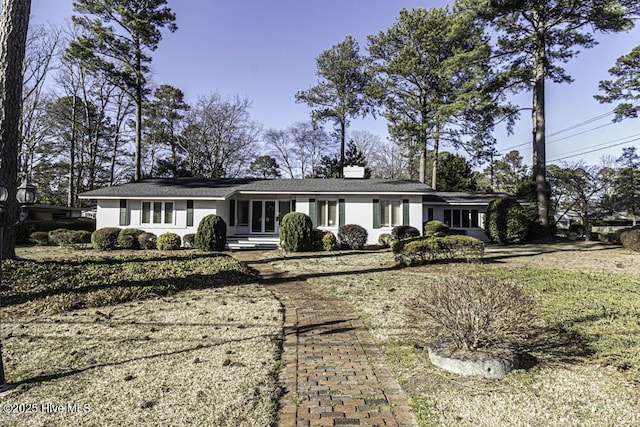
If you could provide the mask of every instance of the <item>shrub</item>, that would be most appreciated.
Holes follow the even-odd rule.
[[[91,238],[91,242],[94,249],[103,251],[112,250],[116,249],[118,237],[120,232],[120,228],[112,227],[108,227],[99,229],[92,233]]]
[[[95,221],[96,220],[83,218],[81,219],[57,220],[27,221],[23,222],[15,226],[15,236],[17,244],[23,244],[28,243],[30,237],[33,232],[49,232],[57,229],[82,230],[92,232],[96,230]]]
[[[47,232],[41,231],[38,231],[31,233],[29,237],[29,241],[35,243],[35,244],[45,246],[50,244],[49,239],[49,233]]]
[[[183,237],[183,246],[186,248],[191,249],[195,248],[195,234],[185,234]]]
[[[624,248],[635,251],[640,252],[640,228],[630,228],[624,229],[618,232],[620,242]]]
[[[505,244],[510,244],[522,242],[527,236],[529,225],[529,220],[524,209],[516,200],[509,198],[500,198],[493,200],[489,205],[485,217],[485,229],[490,239],[496,243]]]
[[[450,230],[448,226],[444,223],[440,221],[436,220],[425,222],[424,227],[424,236],[435,236],[442,237],[448,234]]]
[[[222,217],[213,214],[205,216],[200,222],[194,240],[196,249],[209,252],[214,251],[221,251],[225,249],[226,245],[226,224]]]
[[[158,250],[177,250],[181,248],[181,240],[180,236],[174,233],[168,232],[158,236],[156,245]]]
[[[335,236],[333,232],[329,231],[325,231],[322,236],[322,249],[325,251],[331,251],[336,249],[338,245],[336,236]]]
[[[578,223],[572,223],[569,227],[568,231],[571,233],[574,233],[580,236],[584,234],[584,228],[582,224]]]
[[[157,236],[153,233],[147,232],[143,232],[137,236],[138,242],[141,249],[149,250],[156,249]]]
[[[288,252],[295,252],[308,251],[313,248],[313,225],[309,216],[303,213],[297,212],[290,212],[283,217],[280,228],[280,244],[282,249]]]
[[[393,240],[393,238],[391,234],[387,233],[384,233],[380,235],[378,239],[378,243],[381,247],[385,248],[389,248]]]
[[[521,285],[492,278],[471,276],[469,277],[453,277],[441,279],[425,287],[413,298],[407,304],[413,319],[420,328],[429,332],[438,339],[464,350],[475,350],[483,348],[493,348],[501,344],[516,344],[520,339],[525,338],[528,331],[535,321],[532,302]]]
[[[347,248],[352,249],[362,249],[367,242],[368,234],[365,228],[359,225],[355,224],[347,224],[340,227],[338,234],[338,239],[341,245]]]
[[[399,240],[409,238],[417,237],[421,235],[419,230],[414,227],[406,225],[396,226],[392,228],[391,234],[394,240]]]
[[[470,261],[478,260],[484,253],[484,243],[478,239],[469,236],[457,235],[452,236],[440,237],[421,237],[394,241],[391,246],[393,252],[398,263],[408,265],[422,264],[434,261],[446,261],[460,258]]]
[[[137,236],[145,232],[142,230],[133,228],[121,229],[117,241],[119,247],[123,249],[140,249],[140,244]]]
[[[64,247],[72,247],[76,249],[80,249],[86,247],[91,241],[91,233],[89,231],[81,230],[76,230],[59,229],[48,232],[48,240],[52,243]]]

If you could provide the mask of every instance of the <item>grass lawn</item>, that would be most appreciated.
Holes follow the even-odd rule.
[[[241,263],[226,255],[194,252],[122,251],[101,254],[90,250],[75,251],[57,248],[24,248],[17,251],[21,260],[5,262],[0,335],[2,339],[7,380],[17,387],[0,395],[5,412],[0,413],[0,425],[137,425],[270,426],[275,418],[278,393],[277,377],[282,329],[282,307],[269,291],[255,283],[255,279]]]
[[[611,273],[602,269],[603,265],[620,265],[630,262],[630,255],[620,250],[587,254],[590,260],[597,256],[604,257],[596,272],[581,272],[580,260],[588,257],[578,252],[573,256],[573,262],[552,269],[534,261],[536,256],[518,257],[517,262],[510,263],[508,255],[501,253],[499,262],[495,258],[484,264],[453,263],[396,269],[390,252],[325,254],[313,257],[292,257],[273,262],[278,267],[309,278],[327,291],[336,295],[353,305],[365,321],[407,394],[420,424],[424,426],[462,425],[471,426],[554,426],[558,425],[633,426],[640,424],[640,275]],[[531,369],[515,371],[500,381],[458,376],[438,369],[430,364],[425,347],[431,338],[408,322],[406,304],[419,290],[442,277],[462,274],[498,277],[523,283],[534,299],[541,324],[531,331],[535,332],[527,350],[538,361]],[[635,254],[632,263],[640,262],[640,254]]]

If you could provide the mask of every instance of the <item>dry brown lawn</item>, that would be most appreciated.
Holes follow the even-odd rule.
[[[352,304],[366,322],[374,338],[384,353],[389,365],[407,393],[420,425],[428,426],[640,426],[640,383],[636,378],[638,366],[629,371],[622,361],[627,356],[637,364],[637,350],[640,346],[640,266],[640,254],[591,243],[578,242],[548,246],[489,247],[482,266],[463,263],[439,264],[394,270],[393,255],[389,252],[321,254],[314,256],[280,256],[272,254],[274,266],[296,274],[309,275],[314,283]],[[603,277],[613,289],[624,277],[626,285],[622,306],[625,312],[599,317],[586,326],[578,321],[565,323],[592,343],[595,355],[584,353],[582,343],[552,335],[533,351],[538,363],[528,369],[515,371],[500,381],[458,376],[438,369],[430,364],[424,347],[429,339],[409,323],[405,304],[422,287],[443,276],[467,273],[522,277],[534,275],[537,270],[547,277],[559,277],[553,285],[562,287],[565,274],[577,281],[576,298],[561,305],[547,304],[545,309],[550,318],[567,318],[590,304],[590,294],[581,295],[580,280],[581,276],[593,286],[594,278]],[[552,295],[544,285],[532,288],[537,297],[551,299]],[[605,338],[593,333],[593,329],[604,332]],[[615,288],[607,298],[616,299]],[[625,343],[610,343],[616,340],[626,340]],[[622,335],[616,329],[625,327]],[[625,346],[630,351],[623,355]]]
[[[18,386],[0,396],[4,411],[0,414],[0,426],[129,426],[140,425],[171,426],[270,426],[274,420],[278,395],[277,372],[282,322],[281,306],[271,293],[258,284],[181,292],[172,296],[44,316],[27,316],[5,320],[2,326],[5,362],[8,378]]]

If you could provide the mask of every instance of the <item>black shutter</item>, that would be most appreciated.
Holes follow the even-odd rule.
[[[194,204],[193,200],[187,200],[187,210],[186,214],[187,216],[186,221],[187,221],[186,225],[189,226],[193,226],[194,224]]]
[[[120,199],[120,214],[119,225],[122,226],[126,226],[130,225],[129,221],[129,217],[127,204],[127,200],[125,199]]]
[[[237,200],[234,199],[230,200],[229,226],[235,226],[236,216],[236,201]]]

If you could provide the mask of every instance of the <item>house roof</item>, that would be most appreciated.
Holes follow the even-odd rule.
[[[369,194],[422,194],[433,190],[425,184],[416,181],[394,180],[360,179],[213,179],[191,178],[158,178],[156,179],[146,179],[126,184],[94,190],[80,194],[80,198],[87,199],[140,198],[203,198],[224,200],[237,193],[242,194]]]
[[[423,195],[423,203],[427,203],[433,205],[487,205],[493,200],[502,197],[513,197],[505,193],[473,193],[451,192],[434,192],[434,193]]]

